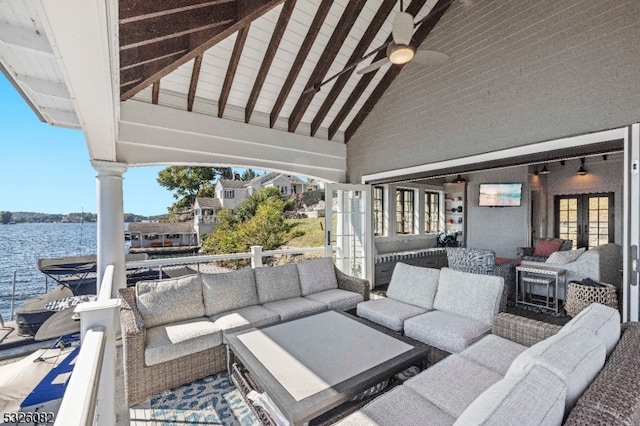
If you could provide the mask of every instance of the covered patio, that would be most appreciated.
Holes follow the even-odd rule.
[[[623,248],[623,321],[638,321],[640,312],[637,260],[640,241],[640,127],[637,123],[640,116],[640,29],[636,21],[640,6],[636,1],[545,0],[500,2],[487,0],[339,1],[197,0],[90,2],[79,0],[8,0],[0,3],[0,68],[43,122],[82,130],[97,178],[98,196],[98,282],[110,282],[103,303],[114,305],[117,290],[126,286],[122,181],[128,168],[152,165],[232,166],[279,171],[335,183],[396,185],[434,179],[438,186],[459,174],[480,173],[483,180],[505,179],[529,182],[532,166],[616,154],[622,171],[616,239]],[[412,17],[411,47],[417,51],[415,60],[395,65],[386,60],[389,41],[401,42],[391,31],[400,8]],[[530,206],[522,209],[525,222],[507,232],[512,246],[531,244]],[[371,72],[357,72],[379,60],[382,65]],[[492,243],[501,244],[501,235],[492,233]],[[507,176],[490,173],[507,170]]]

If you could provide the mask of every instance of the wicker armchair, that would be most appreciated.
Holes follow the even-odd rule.
[[[542,241],[546,243],[549,242],[553,242],[557,241],[559,245],[558,251],[572,250],[573,241],[571,240],[541,238],[534,240],[534,247],[517,247],[517,258],[521,260],[541,262],[545,262],[549,256],[540,255],[540,252],[536,253],[536,249],[538,248],[538,244]]]
[[[511,289],[515,289],[515,260],[511,260],[500,264],[496,264],[496,259],[495,252],[487,249],[467,248],[458,248],[446,247],[448,268],[466,272],[487,275],[501,276],[504,280],[504,290],[499,311],[504,312],[506,308],[507,299]]]

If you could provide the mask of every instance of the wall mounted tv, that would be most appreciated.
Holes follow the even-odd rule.
[[[498,183],[494,184],[488,183],[484,183],[480,184],[479,193],[479,206],[496,207],[505,207],[520,206],[521,204],[522,183]]]

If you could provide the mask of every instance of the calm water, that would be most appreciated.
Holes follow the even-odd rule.
[[[51,223],[34,224],[0,225],[0,312],[5,320],[10,320],[10,301],[12,289],[13,273],[16,272],[16,308],[26,299],[45,292],[45,275],[37,269],[37,259],[42,258],[47,258],[96,254],[97,241],[96,230],[96,223]],[[56,282],[49,278],[48,283],[50,289],[56,286]]]

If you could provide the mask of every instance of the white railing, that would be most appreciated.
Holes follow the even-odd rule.
[[[75,310],[81,317],[81,349],[77,359],[55,422],[55,426],[78,425],[115,425],[116,334],[119,329],[119,299],[112,299],[114,265],[108,265],[102,280],[97,301],[79,304]],[[219,255],[194,256],[126,262],[127,269],[158,267],[161,275],[162,266],[191,265],[225,260],[250,259],[252,268],[263,267],[262,257],[292,254],[300,254],[320,252],[324,253],[326,247],[300,248],[263,251],[261,246],[251,246],[251,252]]]

